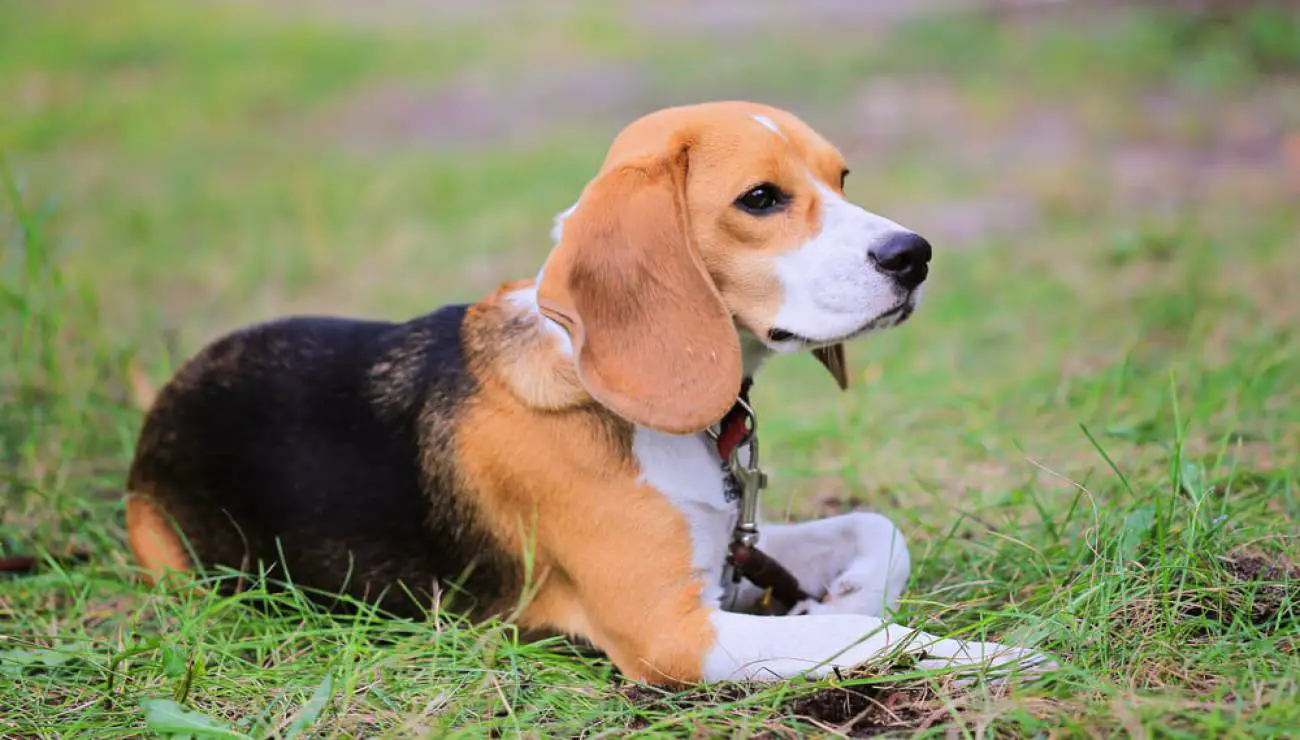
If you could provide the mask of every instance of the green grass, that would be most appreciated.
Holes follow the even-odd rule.
[[[1010,25],[944,16],[889,29],[761,27],[747,38],[709,39],[701,30],[643,33],[629,24],[630,4],[593,4],[504,27],[489,20],[379,17],[353,24],[238,4],[36,1],[0,4],[0,144],[4,155],[0,221],[0,554],[90,552],[90,562],[0,579],[0,736],[114,736],[172,731],[270,736],[553,735],[825,732],[888,725],[905,732],[1019,735],[1282,736],[1300,726],[1300,573],[1286,566],[1300,557],[1300,309],[1299,146],[1283,132],[1297,130],[1293,16],[1250,11],[1226,26],[1148,12]],[[807,516],[853,503],[889,514],[907,533],[916,565],[902,619],[933,631],[1036,641],[1065,659],[1062,671],[1036,684],[963,692],[916,673],[667,694],[624,684],[606,661],[561,642],[521,643],[508,626],[322,617],[291,593],[260,612],[245,601],[140,586],[124,549],[120,491],[140,420],[128,387],[133,365],[160,383],[178,360],[221,332],[255,319],[303,311],[403,317],[483,294],[502,280],[533,274],[547,252],[550,215],[571,203],[620,125],[648,106],[732,96],[776,100],[839,142],[851,162],[850,196],[925,233],[943,233],[923,310],[904,328],[852,347],[854,389],[839,395],[810,358],[780,358],[755,387],[773,486],[764,502],[769,516]],[[437,136],[457,110],[438,96],[481,79],[494,136]],[[594,91],[562,87],[523,114],[539,71],[634,70]],[[385,108],[388,97],[434,101],[429,109]],[[1003,224],[986,218],[1009,202],[1018,216]],[[391,123],[412,116],[416,134]]]

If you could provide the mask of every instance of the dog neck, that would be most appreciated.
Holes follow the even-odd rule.
[[[773,351],[754,334],[745,328],[737,326],[737,330],[740,340],[744,377],[751,379],[755,377],[764,362],[772,355]]]

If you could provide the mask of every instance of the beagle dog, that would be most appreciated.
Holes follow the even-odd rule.
[[[536,278],[509,282],[473,305],[451,305],[403,323],[316,317],[288,318],[243,329],[211,343],[177,371],[148,411],[129,476],[126,509],[130,549],[151,581],[171,572],[226,567],[326,594],[346,594],[397,615],[420,616],[433,607],[587,639],[633,680],[673,686],[728,679],[769,680],[852,667],[896,652],[913,655],[923,667],[1042,669],[1048,661],[1027,649],[941,638],[886,621],[909,576],[909,553],[897,527],[878,513],[852,513],[809,522],[763,525],[760,542],[810,596],[778,616],[762,613],[763,591],[731,576],[727,547],[739,514],[715,434],[763,362],[774,354],[811,351],[845,387],[843,342],[905,321],[917,307],[932,248],[919,235],[844,199],[845,160],[830,143],[789,112],[748,102],[718,102],[660,110],[626,126],[576,204],[556,218],[553,248]]]

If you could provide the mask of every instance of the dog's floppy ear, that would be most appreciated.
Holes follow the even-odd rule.
[[[830,345],[812,350],[812,354],[820,361],[833,377],[841,390],[847,390],[849,382],[844,345],[840,343]]]
[[[587,186],[576,210],[566,220],[561,240],[545,264],[538,288],[538,304],[544,315],[561,324],[571,337],[580,379],[594,399],[628,421],[670,434],[695,433],[720,419],[734,403],[740,386],[742,367],[739,340],[733,320],[692,241],[684,194],[690,149],[682,143],[666,156],[650,156],[612,165]]]

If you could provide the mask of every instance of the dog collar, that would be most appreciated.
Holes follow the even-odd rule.
[[[724,462],[729,461],[734,451],[748,435],[756,438],[756,418],[749,404],[749,392],[753,382],[751,378],[745,378],[742,382],[737,401],[721,421],[716,439],[719,455]]]
[[[767,475],[759,468],[757,425],[757,417],[748,399],[753,378],[744,378],[735,404],[719,423],[717,432],[709,432],[716,442],[724,473],[724,491],[728,501],[738,501],[738,517],[728,549],[727,562],[732,570],[732,581],[738,583],[743,576],[765,591],[764,602],[774,596],[789,608],[810,597],[799,585],[797,579],[788,570],[756,547],[759,537],[757,520],[760,493],[767,484]],[[742,449],[749,453],[742,462],[740,453]]]

